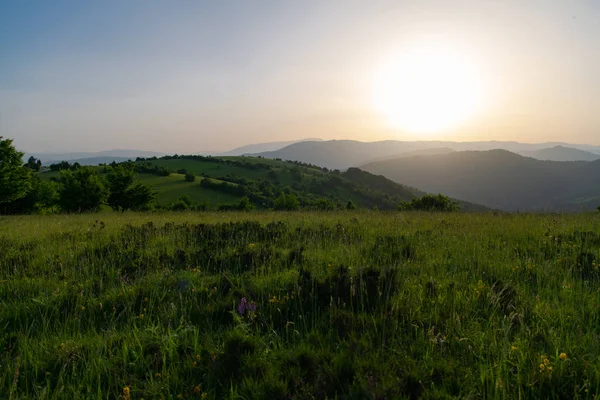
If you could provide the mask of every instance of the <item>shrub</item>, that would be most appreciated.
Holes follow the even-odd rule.
[[[410,201],[412,202],[402,202],[398,207],[399,210],[411,210],[435,212],[449,212],[458,211],[459,209],[458,203],[446,196],[441,194],[435,195],[431,195],[427,194],[420,198],[415,198]]]
[[[185,181],[190,182],[194,182],[196,178],[196,176],[192,174],[188,173],[186,173],[185,176]]]

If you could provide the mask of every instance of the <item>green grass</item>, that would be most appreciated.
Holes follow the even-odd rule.
[[[201,178],[197,178],[194,182],[185,182],[184,175],[174,173],[167,177],[148,174],[136,174],[136,181],[151,185],[157,193],[157,202],[160,204],[168,204],[177,200],[183,196],[187,195],[194,203],[205,203],[211,206],[217,206],[223,204],[233,204],[239,202],[239,197],[234,196],[229,194],[202,187],[200,183]]]
[[[553,399],[600,398],[600,215],[498,215],[344,212],[336,213],[146,213],[0,217],[0,398],[90,399],[150,398],[272,399],[526,398]],[[235,310],[243,297],[256,306],[256,312]]]

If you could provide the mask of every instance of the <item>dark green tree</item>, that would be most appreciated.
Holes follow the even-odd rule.
[[[242,197],[237,207],[239,211],[250,211],[254,209],[254,205],[252,205],[248,197],[247,196],[243,196],[245,197]]]
[[[346,210],[355,210],[356,208],[356,207],[352,201],[350,199],[346,205]]]
[[[185,181],[190,182],[194,182],[196,178],[196,176],[192,174],[188,173],[186,173],[185,176]]]
[[[146,210],[150,209],[152,202],[156,199],[156,194],[153,189],[149,186],[141,183],[137,183],[127,189],[121,205],[121,210],[130,210],[139,211]]]
[[[120,163],[109,168],[106,176],[110,192],[108,199],[108,204],[115,210],[123,211],[128,210],[143,210],[148,209],[154,200],[156,195],[150,186],[141,183],[133,184],[134,180],[135,164],[130,162]]]
[[[32,175],[30,168],[23,168],[22,153],[16,150],[12,143],[12,139],[4,139],[0,135],[0,205],[12,202],[26,196],[31,189],[31,181]]]
[[[133,184],[134,176],[134,168],[133,164],[124,163],[109,167],[106,178],[110,192],[107,203],[115,210],[124,210],[127,202],[127,195],[126,193],[129,187]]]
[[[93,168],[89,167],[80,167],[75,170],[63,170],[60,177],[59,204],[63,211],[72,212],[95,211],[108,200],[109,190],[105,182]]]
[[[399,210],[414,210],[418,211],[441,212],[451,212],[458,211],[459,207],[458,203],[454,201],[447,196],[441,194],[435,195],[426,194],[420,198],[415,198],[410,201],[412,202],[402,202],[398,207]]]
[[[300,203],[294,194],[291,193],[287,194],[283,193],[274,201],[274,210],[290,211],[297,210],[300,208]]]
[[[25,166],[33,171],[40,171],[42,166],[41,160],[34,158],[36,157],[30,156],[26,164],[23,166]]]

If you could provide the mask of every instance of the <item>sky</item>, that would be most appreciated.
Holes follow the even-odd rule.
[[[600,145],[600,2],[593,0],[491,0],[449,1],[317,0],[289,1],[271,0],[175,1],[135,0],[119,1],[9,0],[0,2],[0,136],[12,138],[18,149],[29,152],[97,151],[121,148],[186,153],[220,151],[251,143],[309,138],[362,140],[514,140],[524,142],[554,141]],[[430,46],[448,52],[469,65],[469,74],[477,77],[479,98],[476,110],[460,122],[431,132],[416,132],[393,123],[374,106],[374,86],[380,70],[407,50]],[[460,80],[444,98],[462,99]],[[398,94],[393,92],[390,100],[395,106]],[[426,117],[436,118],[437,108]]]

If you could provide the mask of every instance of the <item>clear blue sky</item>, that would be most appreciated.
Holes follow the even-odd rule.
[[[461,126],[429,137],[462,140],[484,140],[559,141],[600,144],[600,4],[596,1],[442,1],[365,1],[361,0],[303,1],[166,1],[138,0],[116,1],[27,1],[7,0],[0,3],[0,135],[13,138],[18,147],[26,151],[90,151],[119,148],[189,152],[226,149],[249,143],[310,137],[368,140],[417,138],[390,125],[373,107],[371,95],[375,70],[403,44],[431,40],[460,49],[458,53],[475,60],[486,83],[486,109]]]

